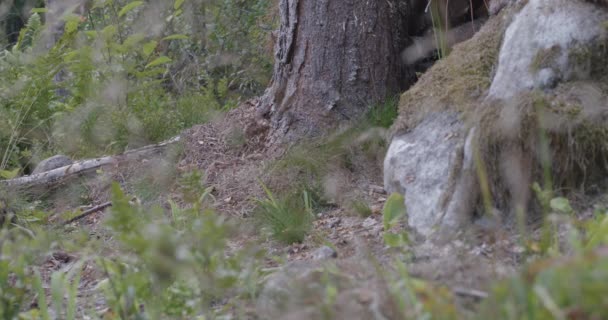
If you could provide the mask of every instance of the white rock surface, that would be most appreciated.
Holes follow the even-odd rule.
[[[422,234],[429,234],[443,213],[440,207],[440,200],[444,191],[448,188],[450,173],[456,161],[456,156],[464,143],[463,126],[457,113],[436,113],[429,116],[410,132],[393,138],[384,162],[384,178],[385,188],[388,193],[397,192],[404,195],[408,214],[408,224]]]
[[[475,130],[467,132],[457,113],[442,112],[429,115],[418,125],[410,131],[393,138],[386,156],[384,166],[384,182],[387,193],[398,192],[405,195],[409,225],[424,235],[430,235],[434,230],[447,231],[457,231],[467,218],[471,217],[479,194],[479,188],[473,164],[471,146]],[[590,78],[590,64],[572,59],[572,50],[590,48],[606,33],[604,22],[608,20],[608,12],[605,8],[580,0],[529,0],[522,10],[513,17],[504,37],[494,78],[488,93],[488,99],[509,99],[533,89],[552,90],[562,81],[583,80]],[[549,62],[538,65],[537,58],[547,53]],[[517,2],[510,0],[504,0],[499,7]],[[478,127],[473,123],[471,127]]]
[[[315,260],[319,261],[333,259],[338,257],[338,253],[332,248],[328,246],[323,246],[319,248],[312,252],[312,259]]]
[[[528,4],[518,13],[506,31],[503,43],[500,51],[498,68],[495,77],[489,90],[489,96],[494,98],[503,99],[511,98],[524,91],[551,85],[552,77],[556,77],[562,80],[583,79],[588,76],[589,70],[582,69],[571,62],[569,58],[570,49],[578,45],[586,45],[593,41],[604,32],[603,24],[608,18],[606,11],[595,5],[578,0],[529,0]],[[552,68],[553,75],[548,78],[549,70],[533,70],[533,63],[539,52],[551,49],[556,54]]]

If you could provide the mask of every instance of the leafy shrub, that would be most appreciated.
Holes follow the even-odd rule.
[[[586,235],[584,246],[585,249],[594,249],[601,246],[608,246],[608,213],[600,211],[595,213],[595,217],[586,223],[585,233]]]
[[[269,0],[244,1],[136,1],[96,1],[83,16],[68,13],[64,17],[64,28],[50,49],[48,39],[40,40],[45,25],[37,13],[32,14],[14,46],[0,53],[0,141],[0,170],[11,172],[17,168],[27,173],[31,164],[55,153],[64,153],[78,157],[93,156],[159,141],[178,134],[182,129],[211,120],[216,113],[235,107],[242,98],[259,93],[270,75],[270,58],[264,48],[268,31],[273,22],[266,17]]]
[[[389,284],[389,288],[394,302],[399,312],[399,319],[459,319],[458,315],[452,294],[447,288],[438,286],[420,279],[414,278],[410,275],[406,266],[403,262],[398,260],[393,263],[397,272],[386,279]]]
[[[84,235],[80,232],[64,233],[62,229],[49,229],[39,222],[23,220],[18,227],[0,228],[0,242],[3,251],[0,257],[0,319],[48,319],[52,308],[57,318],[72,319],[84,316],[127,319],[136,318],[174,318],[178,319],[202,317],[213,318],[231,310],[217,307],[234,299],[247,299],[255,297],[260,277],[257,249],[244,248],[226,253],[227,240],[234,228],[226,219],[214,213],[205,203],[210,191],[201,182],[201,174],[194,172],[179,179],[179,193],[186,203],[184,208],[172,202],[168,211],[158,207],[148,209],[128,201],[131,197],[125,194],[116,183],[112,187],[112,207],[102,232],[110,232],[114,240],[108,242]],[[63,270],[52,271],[47,278],[36,271],[46,258],[61,250],[80,256],[68,273]],[[82,284],[79,280],[83,270],[98,270],[103,276],[100,283],[90,290],[90,294],[76,294]],[[100,296],[104,296],[108,309],[102,316],[85,307],[94,305]]]
[[[0,318],[5,319],[16,319],[22,311],[26,309],[37,291],[36,282],[40,282],[40,277],[32,268],[35,263],[39,262],[40,257],[50,250],[50,246],[53,242],[54,235],[36,232],[39,230],[22,228],[0,228],[0,243],[2,243],[2,255],[0,255]]]

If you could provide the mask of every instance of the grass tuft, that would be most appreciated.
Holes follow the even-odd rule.
[[[399,96],[393,96],[386,99],[385,101],[374,106],[370,109],[366,117],[366,120],[369,126],[373,127],[377,127],[388,128],[393,124],[398,115],[398,110]]]
[[[359,216],[365,218],[370,217],[373,213],[373,212],[371,208],[366,201],[360,200],[356,199],[358,200],[353,200],[350,204],[350,206],[351,210]]]
[[[310,230],[312,226],[313,215],[312,210],[312,202],[309,195],[306,191],[301,192],[302,199],[297,192],[285,197],[278,199],[273,194],[267,187],[263,185],[266,195],[266,199],[255,199],[258,205],[256,215],[262,225],[267,228],[274,239],[286,244],[298,243],[302,242]]]

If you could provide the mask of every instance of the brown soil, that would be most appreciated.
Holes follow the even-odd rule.
[[[340,183],[345,183],[351,194],[366,202],[374,213],[367,218],[356,215],[351,209],[338,202],[335,207],[319,212],[312,231],[303,243],[286,246],[265,238],[255,230],[247,230],[231,240],[229,249],[237,249],[250,243],[262,241],[269,254],[287,257],[288,262],[297,261],[306,262],[312,260],[312,252],[324,244],[329,244],[336,248],[339,263],[357,260],[370,253],[381,265],[390,270],[393,260],[398,259],[406,262],[412,275],[449,288],[456,292],[461,307],[471,309],[480,298],[467,294],[476,290],[487,291],[491,282],[511,274],[520,263],[522,250],[517,244],[517,238],[512,234],[506,234],[498,240],[487,230],[470,234],[446,245],[437,245],[418,236],[411,230],[411,244],[403,250],[390,249],[384,245],[381,210],[387,196],[378,185],[382,185],[381,164],[374,160],[354,166]],[[233,217],[247,225],[254,207],[253,198],[264,196],[259,182],[267,177],[267,167],[282,155],[282,149],[266,147],[265,130],[248,131],[255,123],[253,104],[249,103],[228,113],[218,121],[194,127],[182,134],[182,158],[176,164],[177,173],[197,169],[205,172],[205,185],[213,187],[216,211]],[[113,168],[104,168],[105,174],[84,183],[91,204],[99,204],[109,199],[109,183],[113,180],[122,184],[128,192],[134,192],[138,177],[152,175],[160,183],[172,180],[168,177],[161,178],[163,170],[167,170],[173,165],[166,159],[151,159],[141,163],[125,163]],[[42,268],[45,275],[60,268],[70,268],[79,257],[60,252],[46,260]],[[91,235],[112,241],[101,225],[105,212],[98,212],[77,223],[89,230]],[[90,292],[103,277],[103,273],[88,263],[84,266],[91,269],[83,274],[83,292]],[[179,200],[170,186],[143,204],[159,204],[167,208],[167,199]],[[104,301],[100,298],[95,309],[103,310]],[[277,267],[276,262],[268,259],[266,267]],[[71,205],[62,203],[59,209],[66,210]]]
[[[390,249],[384,245],[381,209],[387,197],[378,186],[382,184],[382,165],[375,160],[359,164],[343,175],[341,182],[359,199],[365,201],[373,210],[373,214],[366,218],[358,216],[343,202],[337,201],[337,207],[319,213],[312,232],[303,243],[287,246],[262,238],[257,233],[246,233],[231,243],[236,245],[262,239],[269,254],[285,256],[288,262],[299,261],[311,261],[314,250],[327,243],[336,248],[338,255],[337,261],[352,261],[369,252],[382,265],[391,270],[393,259],[405,259],[412,275],[452,289],[456,296],[461,308],[472,309],[480,298],[469,292],[486,292],[497,279],[511,275],[520,264],[523,250],[518,244],[518,239],[513,232],[479,228],[462,235],[461,239],[444,245],[435,244],[411,232],[411,244],[403,250]],[[265,145],[263,129],[239,146],[229,146],[229,138],[236,128],[249,128],[254,120],[253,104],[247,104],[231,112],[221,121],[195,127],[185,133],[185,155],[178,165],[181,171],[195,168],[206,171],[206,183],[214,188],[218,212],[248,219],[254,206],[250,199],[264,195],[259,182],[267,177],[267,169],[274,160],[279,159],[282,153]],[[268,260],[267,267],[276,267],[276,262]],[[233,123],[233,127],[225,126]]]
[[[274,160],[277,155],[270,153],[266,145],[265,137],[267,127],[262,124],[256,129],[255,109],[254,102],[246,102],[241,107],[227,113],[223,118],[210,123],[193,127],[182,134],[184,149],[183,157],[178,165],[179,171],[184,172],[194,169],[201,170],[205,173],[205,185],[214,188],[213,194],[216,199],[216,209],[222,213],[245,217],[250,213],[253,207],[252,199],[263,192],[258,179],[262,175],[265,165]]]

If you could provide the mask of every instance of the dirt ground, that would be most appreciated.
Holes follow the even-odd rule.
[[[466,312],[474,309],[478,302],[486,296],[491,284],[514,273],[521,264],[524,251],[515,232],[507,228],[500,229],[477,226],[463,232],[453,241],[441,244],[428,240],[409,229],[410,240],[408,245],[400,250],[387,247],[383,240],[382,207],[388,197],[383,190],[380,164],[376,162],[357,167],[368,172],[353,172],[347,186],[362,198],[372,210],[371,216],[363,217],[353,213],[351,209],[337,204],[318,213],[312,231],[303,243],[286,246],[269,239],[250,226],[231,241],[228,250],[239,248],[253,242],[261,242],[270,256],[283,256],[287,258],[286,264],[313,262],[315,250],[324,245],[330,245],[337,252],[336,265],[348,266],[368,253],[384,267],[391,271],[394,260],[405,262],[412,277],[423,279],[439,286],[446,287],[453,293],[460,309]],[[250,122],[251,105],[246,105],[229,113],[219,121],[194,127],[182,134],[181,155],[178,159],[174,155],[132,163],[124,163],[113,168],[104,168],[104,174],[82,181],[88,204],[96,205],[109,200],[109,183],[113,180],[120,182],[129,194],[142,194],[137,184],[165,186],[157,190],[145,190],[146,199],[137,199],[145,205],[158,204],[168,208],[167,200],[180,201],[171,182],[175,175],[195,169],[205,172],[205,185],[212,187],[216,210],[235,219],[244,226],[249,226],[254,205],[253,198],[264,196],[260,183],[272,162],[283,154],[275,149],[269,156],[262,134],[247,137],[239,136],[238,128],[246,128]],[[60,251],[50,255],[41,268],[46,279],[54,270],[68,270],[87,257],[70,255]],[[106,212],[99,211],[75,223],[85,228],[90,235],[111,243],[112,237],[101,226]],[[104,277],[103,272],[94,268],[92,262],[86,262],[80,290],[82,295],[91,294]],[[103,313],[105,308],[103,298],[99,297],[95,306],[85,306]],[[71,203],[55,202],[57,210],[75,209]],[[266,259],[266,268],[282,267],[274,260]],[[345,267],[344,273],[356,272]],[[171,172],[165,176],[161,172]]]

